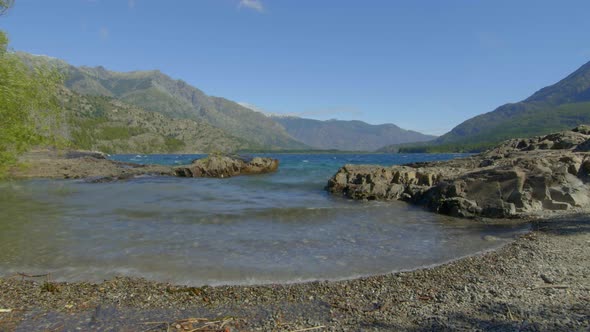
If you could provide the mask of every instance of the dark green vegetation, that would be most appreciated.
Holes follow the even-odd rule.
[[[580,124],[590,123],[590,61],[560,82],[542,89],[523,101],[504,105],[491,112],[477,116],[462,123],[446,134],[435,140],[433,144],[391,147],[380,150],[384,152],[398,150],[404,152],[440,152],[459,151],[472,152],[484,150],[503,140],[511,138],[535,136],[568,129]]]
[[[435,139],[435,136],[425,135],[414,131],[404,130],[393,124],[371,125],[361,121],[349,121],[333,120],[323,121],[293,117],[273,117],[274,120],[282,125],[292,137],[314,148],[330,150],[329,149],[356,151],[373,151],[385,145],[391,144],[426,141]]]

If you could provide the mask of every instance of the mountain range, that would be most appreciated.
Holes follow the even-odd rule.
[[[486,149],[505,139],[540,135],[573,127],[583,123],[590,123],[590,62],[555,84],[542,89],[520,102],[503,105],[491,112],[467,120],[439,138],[402,129],[392,124],[372,125],[359,121],[328,120],[324,121],[285,116],[269,116],[224,98],[211,96],[183,81],[174,79],[157,70],[121,73],[108,70],[102,67],[77,67],[57,59],[20,53],[21,58],[33,65],[52,65],[64,74],[65,80],[61,99],[71,118],[69,137],[74,146],[115,153],[132,152],[150,153],[165,152],[194,153],[198,152],[254,150],[258,151],[329,150],[395,152],[474,152]]]
[[[435,137],[403,129],[391,124],[376,126],[359,121],[322,121],[290,117],[286,118],[271,117],[224,98],[211,96],[181,80],[175,80],[157,70],[121,73],[108,70],[103,67],[77,67],[55,58],[19,53],[22,59],[33,65],[51,65],[65,75],[64,88],[68,113],[72,116],[72,141],[82,148],[102,150],[115,153],[130,152],[198,152],[247,150],[268,151],[325,149],[370,151],[387,144],[429,140]]]

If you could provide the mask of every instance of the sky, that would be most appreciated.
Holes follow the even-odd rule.
[[[74,65],[102,66],[115,71],[149,70],[158,69],[176,79],[181,79],[211,95],[225,97],[265,112],[287,114],[318,119],[362,120],[372,124],[389,123],[430,134],[442,134],[473,116],[491,111],[503,104],[524,99],[542,87],[555,83],[590,60],[590,1],[586,0],[402,0],[59,0],[16,0],[12,10],[0,18],[0,28],[9,34],[11,49],[60,58]]]

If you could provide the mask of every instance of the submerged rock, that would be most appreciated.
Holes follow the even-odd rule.
[[[278,169],[279,161],[276,159],[256,157],[250,160],[239,157],[219,155],[213,155],[205,158],[195,160],[191,165],[177,167],[175,170],[175,175],[182,177],[207,177],[224,178],[242,175],[261,174],[273,172]]]
[[[573,130],[527,139],[515,139],[504,142],[494,149],[475,156],[443,162],[423,163],[389,167],[358,165],[347,165],[341,168],[329,181],[326,189],[331,193],[340,194],[353,199],[402,200],[425,206],[438,213],[461,217],[474,217],[478,216],[498,218],[517,217],[536,214],[546,211],[559,211],[576,209],[590,210],[590,153],[586,153],[590,144],[590,127],[581,126]]]

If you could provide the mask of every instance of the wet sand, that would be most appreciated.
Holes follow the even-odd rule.
[[[532,222],[533,231],[500,249],[432,268],[338,282],[316,282],[286,285],[202,287],[185,287],[130,278],[116,278],[99,284],[46,282],[47,277],[25,277],[18,275],[0,280],[0,331],[22,331],[40,330],[59,331],[84,330],[155,331],[195,330],[200,331],[424,331],[469,330],[514,331],[587,331],[590,327],[590,218],[586,215],[570,215]]]

